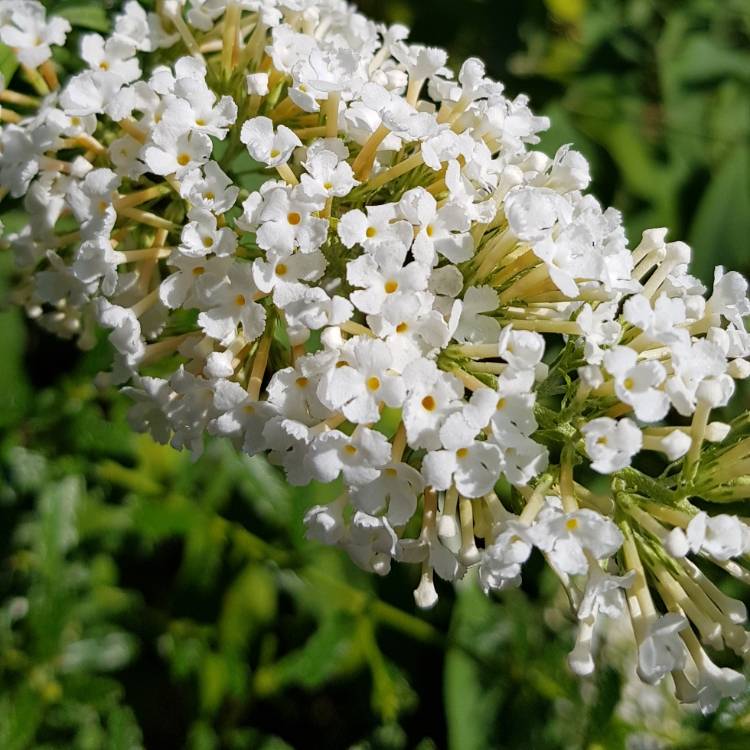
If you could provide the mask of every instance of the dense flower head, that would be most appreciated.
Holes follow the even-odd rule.
[[[715,504],[749,497],[750,445],[747,417],[730,425],[710,419],[750,373],[747,283],[739,274],[718,268],[711,291],[689,273],[690,247],[653,228],[631,249],[619,213],[585,192],[590,179],[585,157],[565,145],[551,157],[533,149],[549,122],[531,112],[526,96],[510,97],[475,58],[452,71],[441,49],[410,44],[404,27],[376,25],[339,0],[168,0],[149,13],[133,0],[125,4],[108,38],[86,33],[80,40],[84,70],[59,84],[49,45],[63,45],[69,24],[46,14],[38,1],[0,2],[0,41],[14,49],[39,97],[5,89],[0,174],[2,195],[23,200],[29,224],[7,238],[24,277],[16,292],[22,305],[47,329],[89,348],[103,328],[114,350],[113,366],[98,382],[119,386],[133,399],[129,423],[160,441],[201,454],[206,435],[223,436],[248,455],[265,454],[295,486],[317,481],[334,486],[336,500],[311,508],[305,519],[309,537],[344,549],[359,567],[384,576],[395,562],[420,566],[415,603],[430,608],[439,598],[434,576],[453,582],[475,569],[486,593],[520,585],[530,555],[543,555],[567,590],[580,626],[569,664],[579,674],[591,673],[602,618],[630,618],[639,650],[639,675],[649,683],[671,674],[678,696],[709,710],[744,687],[739,673],[715,665],[703,647],[748,652],[744,607],[721,591],[703,571],[709,561],[741,580],[749,580],[750,527],[733,513],[715,513]]]

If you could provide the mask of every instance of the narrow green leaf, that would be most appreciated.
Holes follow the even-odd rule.
[[[690,231],[689,240],[693,250],[693,263],[691,270],[705,282],[712,282],[714,266],[721,264],[729,268],[747,268],[747,251],[750,232],[750,148],[746,146],[731,154],[718,169],[702,198]]]
[[[55,14],[64,17],[74,26],[105,33],[110,30],[110,21],[105,7],[98,3],[72,2],[70,3],[60,3],[55,8]]]
[[[11,80],[19,64],[15,53],[7,46],[3,44],[0,44],[0,75],[4,76],[5,86],[9,86]]]

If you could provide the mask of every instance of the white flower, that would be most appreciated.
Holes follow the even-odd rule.
[[[122,254],[113,250],[111,242],[107,239],[100,238],[83,242],[76,252],[74,261],[71,267],[73,275],[86,285],[99,281],[102,295],[111,296],[115,291],[118,279],[118,266],[126,260]]]
[[[391,453],[390,444],[381,433],[359,426],[350,437],[337,430],[328,431],[313,439],[308,456],[309,465],[315,477],[321,482],[331,482],[341,474],[348,484],[361,485],[375,480],[380,476],[382,468],[389,462]]]
[[[97,317],[101,325],[112,330],[109,340],[117,351],[124,356],[130,366],[135,366],[142,357],[145,351],[145,343],[141,334],[141,328],[138,318],[130,309],[111,304],[103,299],[99,299],[97,306]]]
[[[328,326],[335,327],[349,320],[354,312],[353,306],[346,298],[336,295],[329,297],[320,287],[310,287],[304,286],[294,300],[286,302],[284,310],[287,326],[287,331],[292,345],[302,344],[309,339],[310,331],[317,331]]]
[[[399,407],[403,404],[406,392],[402,378],[390,369],[393,361],[388,346],[382,341],[355,337],[341,351],[336,366],[329,370],[321,380],[317,390],[320,401],[333,411],[340,411],[351,422],[357,424],[375,423],[380,419],[380,406]]]
[[[575,673],[582,676],[590,674],[594,671],[593,651],[594,647],[595,627],[600,614],[614,620],[624,614],[625,600],[620,589],[630,586],[635,574],[632,570],[627,576],[615,576],[605,573],[597,564],[590,567],[583,597],[578,609],[579,624],[575,647],[568,657],[568,662]]]
[[[174,96],[168,99],[162,115],[162,123],[172,128],[192,129],[220,139],[224,139],[230,126],[235,122],[237,115],[237,107],[231,96],[222,96],[217,102],[217,97],[208,87],[204,79],[190,76],[176,79],[173,89]]]
[[[320,357],[305,357],[298,361],[295,367],[285,368],[274,373],[267,388],[268,400],[282,414],[291,419],[308,424],[314,424],[323,420],[330,416],[330,412],[320,401],[317,395],[318,384],[328,365],[328,357],[322,362]]]
[[[688,416],[694,412],[699,395],[699,390],[704,384],[710,387],[715,384],[718,394],[713,407],[725,405],[734,391],[734,381],[726,374],[727,364],[724,354],[716,344],[706,339],[702,339],[689,344],[674,344],[671,349],[674,374],[669,377],[666,383],[666,390],[673,405],[680,414]]]
[[[532,331],[514,330],[512,325],[508,325],[500,332],[498,347],[498,355],[504,359],[513,370],[535,370],[541,362],[545,349],[545,339],[539,334]]]
[[[153,137],[154,145],[146,146],[142,152],[142,159],[150,172],[160,175],[175,174],[179,179],[188,172],[202,165],[209,159],[212,149],[212,143],[206,134],[193,130],[180,133],[174,129],[164,127],[155,132]]]
[[[132,96],[121,94],[125,90],[120,78],[100,70],[94,71],[89,70],[81,73],[70,79],[60,95],[60,103],[65,113],[71,117],[92,115],[106,112],[113,117],[119,114],[120,118],[128,116],[134,105],[135,101]]]
[[[415,261],[405,264],[407,250],[401,246],[382,245],[370,253],[363,254],[347,264],[347,280],[354,286],[359,288],[351,294],[351,302],[360,310],[369,314],[383,314],[390,321],[396,323],[411,317],[419,307],[419,298],[415,293],[426,290],[428,282],[428,269]]]
[[[702,713],[707,714],[715,712],[721,700],[728,697],[735,698],[743,694],[747,685],[747,681],[744,675],[732,669],[718,666],[706,655],[704,650],[700,647],[700,657],[697,663],[699,674],[697,689],[697,701]]]
[[[320,278],[325,270],[326,262],[322,253],[316,251],[308,254],[298,253],[291,255],[277,255],[270,252],[267,261],[259,259],[253,262],[253,277],[259,290],[266,293],[273,292],[273,301],[278,307],[285,309],[291,304],[304,298],[304,294],[307,287],[301,282],[311,282]]]
[[[414,257],[420,262],[429,266],[436,265],[439,254],[453,263],[459,263],[470,259],[474,251],[474,242],[469,232],[471,222],[462,206],[455,203],[449,203],[438,209],[436,199],[423,188],[414,188],[403,195],[399,203],[399,208],[404,218],[415,227],[415,236],[413,246]]]
[[[180,252],[187,256],[198,258],[212,254],[218,257],[226,257],[234,254],[237,243],[237,238],[234,232],[228,227],[218,228],[216,216],[210,211],[204,208],[193,208],[188,214],[189,221],[183,228],[181,236]]]
[[[67,34],[71,29],[70,23],[62,17],[54,16],[47,21],[44,7],[39,2],[22,2],[7,10],[3,8],[0,18],[0,41],[15,51],[21,64],[35,69],[52,56],[50,45],[64,45]]]
[[[257,338],[263,333],[266,317],[264,308],[253,299],[258,291],[252,279],[252,269],[250,264],[235,264],[230,268],[225,281],[212,290],[210,307],[199,315],[198,324],[207,335],[226,345],[232,341],[236,335],[238,327],[241,327],[243,335],[248,342]]]
[[[119,79],[123,83],[129,83],[138,79],[141,74],[140,66],[138,60],[135,56],[136,49],[134,45],[121,37],[115,36],[110,37],[106,40],[98,34],[86,34],[81,39],[81,57],[89,66],[93,70],[103,71]]]
[[[208,210],[216,214],[222,214],[229,210],[236,202],[239,192],[239,188],[233,185],[231,180],[223,171],[217,162],[209,161],[200,169],[195,169],[184,175],[180,183],[180,194],[194,206]]]
[[[423,448],[427,450],[441,450],[440,430],[446,418],[461,407],[460,399],[463,394],[463,386],[455,377],[438,370],[434,363],[422,359],[411,363],[403,372],[404,381],[407,387],[408,395],[403,408],[403,420],[406,428],[408,443],[415,448]]]
[[[347,248],[351,248],[358,244],[371,253],[384,243],[394,248],[400,245],[405,251],[409,249],[413,239],[413,229],[407,221],[397,220],[397,208],[395,203],[375,206],[368,206],[366,214],[358,209],[346,212],[340,219],[337,232],[342,242]]]
[[[328,99],[329,95],[347,90],[352,93],[362,85],[362,81],[357,74],[359,66],[357,58],[353,51],[345,48],[338,48],[323,50],[314,46],[307,55],[302,56],[292,69],[293,83],[289,90],[289,98],[302,109],[308,112],[320,111],[318,101]]]
[[[495,318],[480,314],[486,312],[493,312],[498,309],[499,303],[497,294],[491,287],[484,286],[480,287],[470,287],[465,291],[460,319],[453,337],[458,341],[475,342],[488,342],[498,338],[500,325]]]
[[[268,82],[269,78],[267,73],[261,72],[246,75],[247,94],[263,96],[269,93]]]
[[[302,423],[279,416],[268,421],[263,431],[263,438],[269,451],[268,456],[270,462],[283,468],[288,482],[293,485],[300,486],[308,484],[313,478],[307,459],[309,448],[312,437],[308,428]]]
[[[701,512],[692,518],[687,527],[686,534],[687,540],[690,550],[694,553],[702,553],[714,559],[724,561],[743,555],[750,549],[750,528],[736,517],[725,514],[710,516],[706,512]]]
[[[116,35],[125,39],[136,46],[140,50],[149,52],[162,47],[169,47],[176,42],[179,37],[178,32],[167,33],[162,25],[161,18],[155,13],[147,13],[143,7],[135,0],[131,0],[123,6],[123,12],[115,17],[115,31]]]
[[[243,124],[240,136],[241,142],[246,145],[252,158],[271,167],[275,167],[287,162],[295,148],[302,145],[300,139],[286,126],[280,125],[274,133],[273,123],[269,118],[261,116],[248,120]]]
[[[232,263],[231,257],[222,258],[187,255],[177,250],[171,253],[168,262],[175,270],[162,281],[159,287],[159,298],[164,305],[172,309],[183,308],[199,308],[210,305],[211,291],[222,283]]]
[[[379,477],[373,481],[350,488],[350,496],[355,507],[367,513],[374,514],[386,508],[388,521],[394,527],[404,526],[413,516],[417,508],[417,500],[424,488],[424,481],[419,471],[404,463],[390,463],[384,467]]]
[[[665,392],[658,387],[664,383],[666,376],[665,368],[661,363],[653,361],[637,362],[637,353],[626,346],[617,346],[606,352],[603,359],[604,367],[615,377],[615,393],[622,402],[632,406],[637,418],[646,422],[654,422],[664,418],[669,408],[669,398]]]
[[[391,561],[396,551],[397,537],[387,518],[373,516],[357,510],[353,516],[341,545],[348,553],[353,561],[361,568],[369,572],[373,572],[379,575],[385,575],[390,571]]]
[[[320,149],[313,152],[308,151],[308,157],[303,163],[306,173],[302,173],[301,180],[302,191],[314,201],[325,200],[332,197],[345,197],[359,182],[354,178],[352,169],[348,162],[342,159],[333,151]]]
[[[687,654],[684,644],[679,635],[680,631],[689,627],[688,622],[684,615],[676,613],[668,613],[650,623],[646,636],[638,645],[638,673],[641,679],[650,684],[654,684],[670,671],[680,670],[685,666]]]
[[[479,581],[486,594],[491,590],[504,590],[508,588],[520,586],[521,580],[521,566],[528,560],[534,544],[528,539],[528,526],[518,521],[511,520],[504,522],[502,529],[492,542],[485,550],[479,566]]]
[[[622,534],[610,519],[592,510],[584,509],[566,514],[559,505],[555,497],[552,502],[548,497],[547,504],[539,514],[529,533],[536,546],[548,555],[553,564],[561,571],[570,575],[578,575],[586,573],[589,566],[584,550],[590,552],[595,558],[600,560],[611,556],[619,549],[623,541]]]
[[[113,204],[121,180],[114,172],[108,169],[95,169],[88,173],[82,182],[72,182],[68,188],[67,201],[81,225],[81,236],[85,239],[95,239],[109,236],[117,218],[116,210]]]
[[[587,452],[592,461],[591,467],[596,471],[603,474],[609,474],[629,466],[633,456],[642,448],[642,437],[641,432],[633,422],[627,418],[617,421],[606,416],[592,420],[581,428]]]
[[[346,497],[342,496],[341,498],[325,506],[317,505],[312,507],[305,513],[304,520],[306,531],[306,538],[330,545],[337,544],[343,537],[346,530],[343,515]]]
[[[173,433],[171,445],[177,449],[188,447],[194,460],[200,456],[203,450],[204,433],[208,424],[216,415],[214,404],[214,390],[211,382],[192,374],[181,366],[170,379],[169,384],[177,395],[167,403],[166,411]]]
[[[422,471],[427,483],[437,490],[447,490],[453,483],[462,497],[477,498],[490,492],[499,478],[502,465],[500,448],[492,442],[475,440],[456,449],[441,450],[429,452],[423,459]]]
[[[145,377],[139,377],[133,386],[127,386],[122,389],[134,402],[127,412],[127,421],[133,429],[140,432],[148,432],[154,440],[163,445],[171,439],[172,431],[165,410],[169,402],[175,395],[167,381],[161,378]]]
[[[554,190],[539,188],[520,188],[509,193],[505,200],[505,211],[511,231],[520,239],[532,243],[540,241],[549,237],[552,231],[559,222],[566,223],[571,222],[573,211],[571,204]]]
[[[253,401],[245,389],[235,382],[221,379],[216,381],[213,386],[214,394],[214,407],[219,414],[207,424],[209,434],[231,437],[242,451],[250,455],[255,455],[266,448],[263,436],[263,427],[276,412],[268,402]]]
[[[623,317],[630,323],[640,328],[649,338],[664,344],[668,345],[678,342],[689,343],[689,334],[686,329],[680,327],[686,324],[687,313],[684,301],[679,298],[670,298],[663,294],[657,298],[652,309],[650,301],[643,295],[638,294],[627,299],[623,308]]]
[[[312,201],[300,188],[290,189],[282,187],[267,190],[264,196],[262,204],[255,213],[253,219],[258,226],[256,237],[259,247],[282,255],[292,253],[295,248],[299,248],[302,253],[314,252],[325,242],[328,231],[328,224],[326,220],[312,215],[322,206],[317,200]]]

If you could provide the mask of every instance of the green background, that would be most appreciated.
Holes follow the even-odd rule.
[[[109,364],[106,344],[85,355],[35,328],[8,300],[12,274],[9,253],[1,253],[3,305],[0,323],[0,749],[5,750],[64,748],[171,750],[348,748],[484,750],[491,749],[750,748],[750,700],[744,698],[707,719],[679,709],[662,692],[634,686],[626,636],[612,636],[595,677],[582,681],[571,677],[564,661],[573,639],[573,619],[552,578],[535,557],[524,570],[524,588],[488,601],[473,584],[440,587],[440,604],[428,614],[415,611],[411,594],[416,572],[397,565],[387,580],[364,575],[341,554],[303,541],[304,509],[329,497],[325,487],[289,489],[263,461],[239,458],[225,442],[213,441],[198,463],[131,433],[124,420],[126,400],[93,384],[94,375]],[[591,161],[595,194],[623,211],[633,245],[645,227],[670,226],[672,239],[686,239],[694,248],[698,273],[709,281],[716,263],[747,270],[750,229],[750,4],[745,0],[516,0],[429,0],[362,2],[358,5],[373,18],[410,24],[415,41],[447,47],[454,66],[470,54],[482,57],[510,94],[528,92],[535,111],[553,118],[543,149],[571,142]],[[110,11],[100,3],[71,0],[46,5],[76,24],[71,40],[85,29],[106,30]],[[18,206],[7,201],[0,210],[10,229],[24,224]],[[74,66],[74,57],[61,51],[58,61]]]

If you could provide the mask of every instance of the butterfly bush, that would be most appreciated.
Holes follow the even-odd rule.
[[[80,36],[81,71],[60,83],[49,45],[63,45],[70,25],[31,0],[1,0],[0,39],[18,55],[20,92],[3,86],[0,183],[4,195],[23,200],[28,224],[7,238],[22,274],[17,298],[43,328],[91,348],[104,328],[114,351],[113,367],[98,383],[117,385],[133,399],[128,421],[160,442],[201,454],[206,435],[223,436],[248,455],[265,454],[295,486],[317,481],[338,487],[337,500],[311,508],[305,518],[308,537],[345,550],[357,566],[384,576],[395,562],[419,566],[416,605],[428,609],[439,599],[434,577],[456,582],[473,569],[485,593],[520,586],[524,564],[536,549],[565,586],[579,624],[569,666],[581,676],[593,672],[596,636],[615,618],[632,622],[642,681],[670,681],[678,698],[708,711],[745,688],[741,673],[718,665],[705,649],[748,652],[745,607],[712,582],[712,567],[749,582],[750,527],[734,512],[750,493],[750,422],[745,415],[730,424],[712,418],[750,373],[747,284],[740,275],[717,267],[710,292],[689,271],[691,248],[656,227],[630,249],[619,213],[585,192],[591,178],[585,157],[565,145],[551,157],[533,149],[549,121],[530,112],[526,96],[509,97],[474,58],[452,73],[444,50],[408,43],[406,28],[373,23],[340,0],[167,0],[150,13],[131,0],[113,20],[113,34]]]

